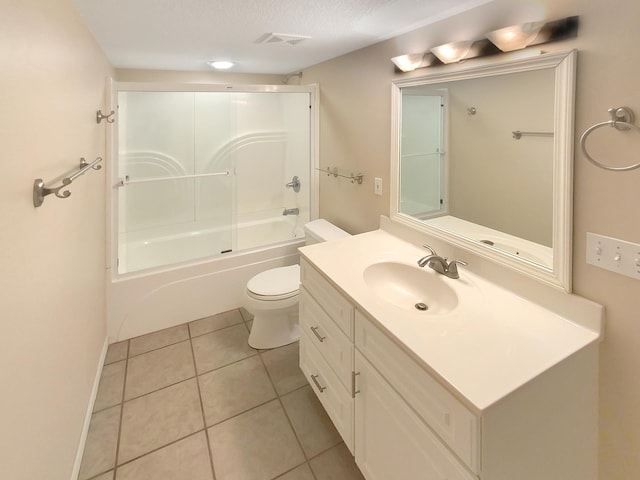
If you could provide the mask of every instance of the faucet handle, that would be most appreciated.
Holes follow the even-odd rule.
[[[436,251],[430,246],[427,244],[423,244],[422,246],[428,250],[429,250],[431,255],[437,255]]]
[[[447,277],[452,278],[456,279],[460,277],[458,272],[457,265],[467,266],[469,264],[465,261],[459,260],[452,260],[452,261],[448,263],[447,270]]]

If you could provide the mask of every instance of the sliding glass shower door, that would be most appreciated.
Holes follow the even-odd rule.
[[[302,226],[309,219],[311,166],[310,96],[308,92],[190,91],[144,91],[123,89],[118,92],[118,193],[117,197],[118,227],[118,273],[125,273],[184,262],[292,239],[302,234]],[[294,175],[300,179],[302,187],[298,193],[286,187]],[[284,209],[297,209],[298,214],[283,215]]]

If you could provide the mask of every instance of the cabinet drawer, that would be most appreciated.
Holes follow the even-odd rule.
[[[334,321],[347,336],[349,339],[353,340],[353,328],[354,308],[350,302],[318,272],[303,259],[301,259],[301,282],[308,292]]]
[[[310,340],[317,348],[327,362],[333,369],[345,388],[351,389],[351,377],[353,369],[353,344],[307,291],[301,287],[299,304],[300,312],[300,327],[307,333]]]
[[[303,331],[300,337],[300,366],[313,390],[337,429],[352,454],[354,453],[354,402],[352,396],[343,386],[305,332]]]
[[[361,313],[356,310],[355,317],[355,343],[357,348],[416,412],[475,473],[479,473],[479,419],[442,386]]]

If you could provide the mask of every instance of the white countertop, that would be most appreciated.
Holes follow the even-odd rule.
[[[481,278],[463,267],[459,267],[460,279],[440,278],[458,294],[459,305],[453,312],[441,315],[402,309],[376,296],[364,281],[363,270],[373,263],[392,261],[414,266],[419,258],[426,255],[427,251],[382,230],[370,232],[325,243],[301,247],[300,253],[337,286],[364,312],[374,319],[402,345],[479,410],[483,410],[572,354],[599,339],[600,334]],[[434,275],[440,275],[427,267],[425,271]],[[576,302],[587,301],[576,296]]]

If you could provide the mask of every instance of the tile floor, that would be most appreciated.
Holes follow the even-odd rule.
[[[363,479],[351,456],[298,367],[298,345],[294,344],[276,349],[258,351],[248,346],[247,341],[251,318],[243,309],[228,312],[111,345],[107,353],[78,480],[340,480]]]

